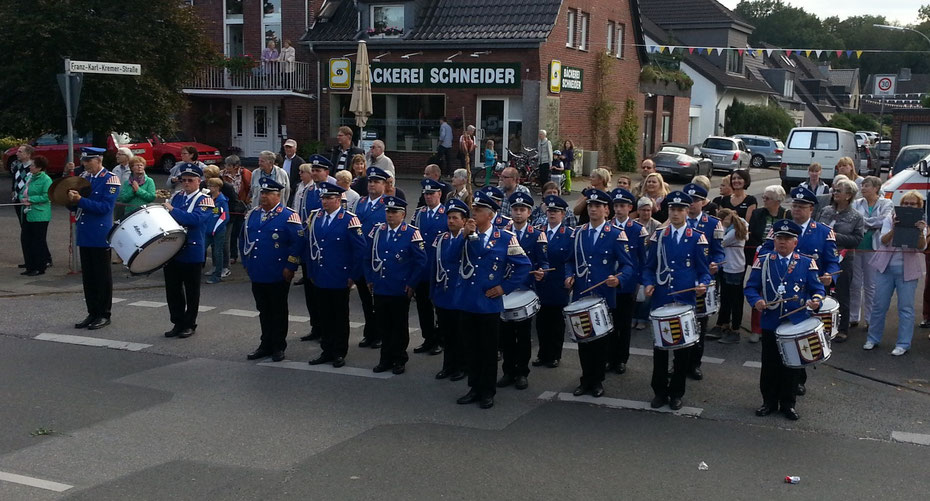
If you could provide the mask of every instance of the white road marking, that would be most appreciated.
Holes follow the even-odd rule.
[[[291,322],[301,322],[301,323],[310,321],[310,317],[307,316],[289,315],[288,320]]]
[[[408,332],[412,334],[413,333],[418,332],[421,330],[418,328],[408,327]]]
[[[353,329],[362,327],[366,324],[363,322],[351,322],[350,320],[349,324],[350,328],[351,328]]]
[[[743,365],[744,367],[757,368],[761,368],[762,365],[760,361],[746,361]]]
[[[893,431],[891,435],[891,440],[898,442],[915,444],[920,445],[930,446],[930,435],[926,434],[911,433],[907,432]]]
[[[247,310],[233,309],[223,311],[219,314],[238,316],[245,317],[257,317],[260,313],[256,311]]]
[[[207,306],[201,305],[198,307],[198,311],[201,312],[207,312],[216,309],[216,307],[212,306]]]
[[[57,492],[64,492],[74,487],[73,486],[61,483],[11,473],[0,471],[0,481],[5,481],[52,491]]]
[[[167,303],[163,302],[146,301],[138,301],[128,304],[131,306],[148,307],[153,308],[157,308],[167,306]]]
[[[113,297],[112,300],[112,304],[114,304],[126,301],[128,299],[122,298]]]
[[[42,333],[34,337],[34,339],[40,340],[88,346],[103,347],[128,351],[140,351],[153,345],[147,344],[137,343],[81,336],[64,335],[49,333]]]
[[[664,413],[669,413],[675,415],[694,417],[699,417],[703,411],[703,408],[689,407],[683,407],[675,412],[666,406],[656,409],[651,408],[649,402],[636,401],[630,400],[605,397],[598,398],[588,395],[577,397],[570,393],[565,392],[557,393],[547,391],[541,394],[537,399],[544,400],[555,400],[569,402],[578,402],[596,405],[604,407],[619,409],[641,410]]]
[[[630,354],[633,355],[652,357],[653,353],[652,349],[646,349],[631,347],[630,350]],[[720,364],[724,363],[725,359],[705,356],[701,358],[703,362],[714,364]],[[570,342],[565,342],[563,345],[563,349],[574,350],[578,350],[578,343]]]
[[[369,369],[345,366],[341,368],[335,368],[328,364],[324,364],[312,366],[305,362],[286,361],[280,362],[261,362],[256,365],[267,367],[317,372],[361,377],[379,379],[388,379],[394,376],[391,372],[374,373]]]

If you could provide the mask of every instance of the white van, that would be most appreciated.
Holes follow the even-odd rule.
[[[807,172],[809,165],[815,162],[821,164],[822,168],[821,179],[828,182],[832,180],[835,174],[835,166],[839,159],[847,156],[853,159],[854,165],[858,165],[859,159],[856,137],[852,132],[836,128],[820,127],[796,127],[790,131],[782,157],[782,161],[780,165],[780,177],[782,181],[782,186],[788,189],[799,184],[808,178]]]

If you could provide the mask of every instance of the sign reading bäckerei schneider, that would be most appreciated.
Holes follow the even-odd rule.
[[[371,63],[371,80],[373,88],[384,87],[473,88],[521,88],[521,63]]]

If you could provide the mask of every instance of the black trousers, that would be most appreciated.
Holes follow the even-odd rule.
[[[425,345],[430,346],[441,345],[442,341],[439,330],[437,330],[433,304],[430,298],[430,288],[428,280],[418,284],[415,290],[415,297],[420,328],[424,341]]]
[[[450,156],[451,148],[449,148],[439,145],[437,149],[437,162],[443,175],[451,176],[452,172],[452,166],[450,160]]]
[[[436,307],[439,334],[444,341],[443,364],[443,370],[455,372],[460,371],[465,371],[467,366],[466,361],[464,339],[460,332],[459,315],[462,313],[458,310],[447,309]]]
[[[364,277],[355,280],[356,287],[362,306],[365,322],[363,333],[363,337],[371,341],[382,341],[381,332],[376,323],[375,310],[373,296]]]
[[[409,311],[410,299],[405,295],[400,296],[374,295],[375,318],[381,333],[382,345],[380,355],[380,365],[394,366],[407,364],[408,359],[407,349],[409,344]]]
[[[536,324],[538,340],[538,348],[537,357],[540,361],[549,362],[560,360],[561,358],[565,332],[565,323],[562,314],[563,306],[556,306],[542,305],[536,317]]]
[[[589,387],[602,383],[605,378],[605,367],[608,357],[608,351],[610,344],[609,336],[605,336],[588,342],[578,343],[578,348],[579,358],[582,370],[581,385]]]
[[[544,186],[550,179],[550,163],[542,163],[539,164],[537,173],[538,181],[540,187]]]
[[[79,247],[79,251],[82,270],[82,279],[86,305],[89,316],[96,318],[110,318],[112,303],[112,278],[110,262],[110,248],[94,247]]]
[[[497,365],[497,356],[500,321],[500,313],[475,313],[462,311],[459,317],[460,333],[464,336],[468,369],[468,386],[482,397],[493,397],[496,393]]]
[[[609,340],[609,352],[607,362],[613,365],[616,365],[621,363],[625,364],[629,361],[632,323],[632,319],[635,302],[635,293],[618,293],[616,297],[617,306],[613,311],[614,330],[608,336]]]
[[[706,334],[708,322],[708,317],[697,318],[697,320],[699,327],[699,341],[689,349],[691,353],[690,364],[688,368],[689,371],[700,367],[704,351]]]
[[[783,408],[794,407],[796,401],[795,390],[804,369],[787,368],[783,363],[777,347],[775,331],[763,329],[761,337],[762,347],[760,381],[760,389],[765,403],[772,407],[778,404]]]
[[[45,271],[49,260],[49,251],[47,243],[47,232],[49,221],[37,222],[32,222],[24,221],[21,228],[21,240],[26,267],[26,271]]]
[[[723,282],[720,285],[721,296],[720,307],[716,323],[717,326],[729,325],[732,330],[739,330],[742,321],[743,307],[746,301],[743,292],[743,284],[730,284]]]
[[[327,313],[318,317],[319,321],[315,327],[321,329],[321,347],[324,354],[336,357],[346,357],[348,349],[349,330],[349,288],[337,289],[320,288],[313,286],[313,304],[318,310]],[[307,279],[305,283],[311,281]]]
[[[514,377],[521,376],[528,376],[530,372],[529,366],[532,350],[531,337],[532,318],[516,322],[508,322],[500,321],[499,343],[502,353],[502,364],[501,369],[503,373]]]
[[[654,364],[651,383],[652,388],[656,396],[672,398],[682,398],[685,392],[686,382],[686,374],[689,368],[692,347],[673,350],[673,375],[669,379],[668,368],[669,351],[654,348],[653,360]]]
[[[239,255],[239,239],[242,238],[241,231],[244,221],[244,215],[240,214],[230,214],[229,225],[226,237],[227,243],[228,255],[230,259],[238,259]]]
[[[201,281],[200,276],[203,263],[183,263],[172,260],[164,266],[164,276],[168,306],[170,314],[170,321],[180,329],[195,329],[199,306]]]
[[[303,287],[304,289],[306,307],[310,318],[311,332],[318,330],[323,322],[320,312],[328,310],[321,308],[320,303],[317,299],[320,295],[317,288],[310,279],[306,264],[301,264],[301,267],[304,279]]]
[[[274,283],[252,283],[252,291],[259,314],[259,318],[261,329],[261,341],[259,349],[273,352],[285,350],[287,346],[286,339],[288,327],[288,296],[290,288],[290,282],[282,280]]]
[[[18,206],[14,206],[14,209],[16,214],[17,220],[21,227],[23,224],[23,214],[22,214],[24,206],[20,205],[16,205]]]

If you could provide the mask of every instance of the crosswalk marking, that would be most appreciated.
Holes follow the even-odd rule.
[[[112,304],[115,304],[126,301],[128,299],[123,298],[113,297],[112,300]]]
[[[293,315],[289,315],[288,320],[292,322],[302,322],[300,323],[308,322],[310,321],[310,317],[306,316]]]
[[[254,318],[258,316],[260,312],[248,310],[234,309],[230,309],[223,311],[219,314]]]
[[[630,400],[605,397],[596,398],[589,395],[585,395],[577,397],[570,393],[564,392],[559,393],[548,391],[539,395],[538,400],[573,402],[577,402],[596,405],[604,407],[619,409],[644,410],[654,412],[665,413],[682,416],[699,417],[703,411],[703,408],[689,407],[682,407],[681,409],[674,411],[667,406],[656,409],[651,408],[649,402],[636,401]]]
[[[746,361],[743,365],[744,367],[755,368],[761,368],[762,364],[758,361]]]
[[[305,362],[286,361],[280,362],[261,362],[256,365],[266,367],[306,371],[326,373],[378,379],[388,379],[394,376],[390,371],[379,373],[375,373],[370,369],[345,366],[341,368],[335,368],[328,364],[324,364],[311,366]]]
[[[634,355],[651,357],[654,355],[652,349],[646,349],[631,347],[630,350],[630,354]],[[726,359],[705,356],[700,359],[704,362],[712,364],[723,364]],[[578,343],[570,342],[565,342],[563,345],[563,349],[574,350],[578,350]]]
[[[139,351],[151,347],[151,344],[136,343],[83,336],[65,335],[50,333],[41,333],[34,338],[39,340],[81,345],[87,346],[102,347],[128,351]]]
[[[65,484],[17,474],[0,471],[0,481],[4,481],[38,488],[55,492],[64,492],[74,487],[73,486]]]
[[[216,307],[212,306],[207,306],[201,305],[198,307],[198,311],[201,312],[207,312],[216,309]]]
[[[919,445],[930,446],[930,435],[926,434],[913,433],[907,432],[893,431],[891,435],[891,440],[898,442],[915,444]]]
[[[163,302],[147,301],[143,300],[141,301],[137,301],[129,304],[129,306],[134,306],[154,308],[162,307],[167,306],[167,303]]]

